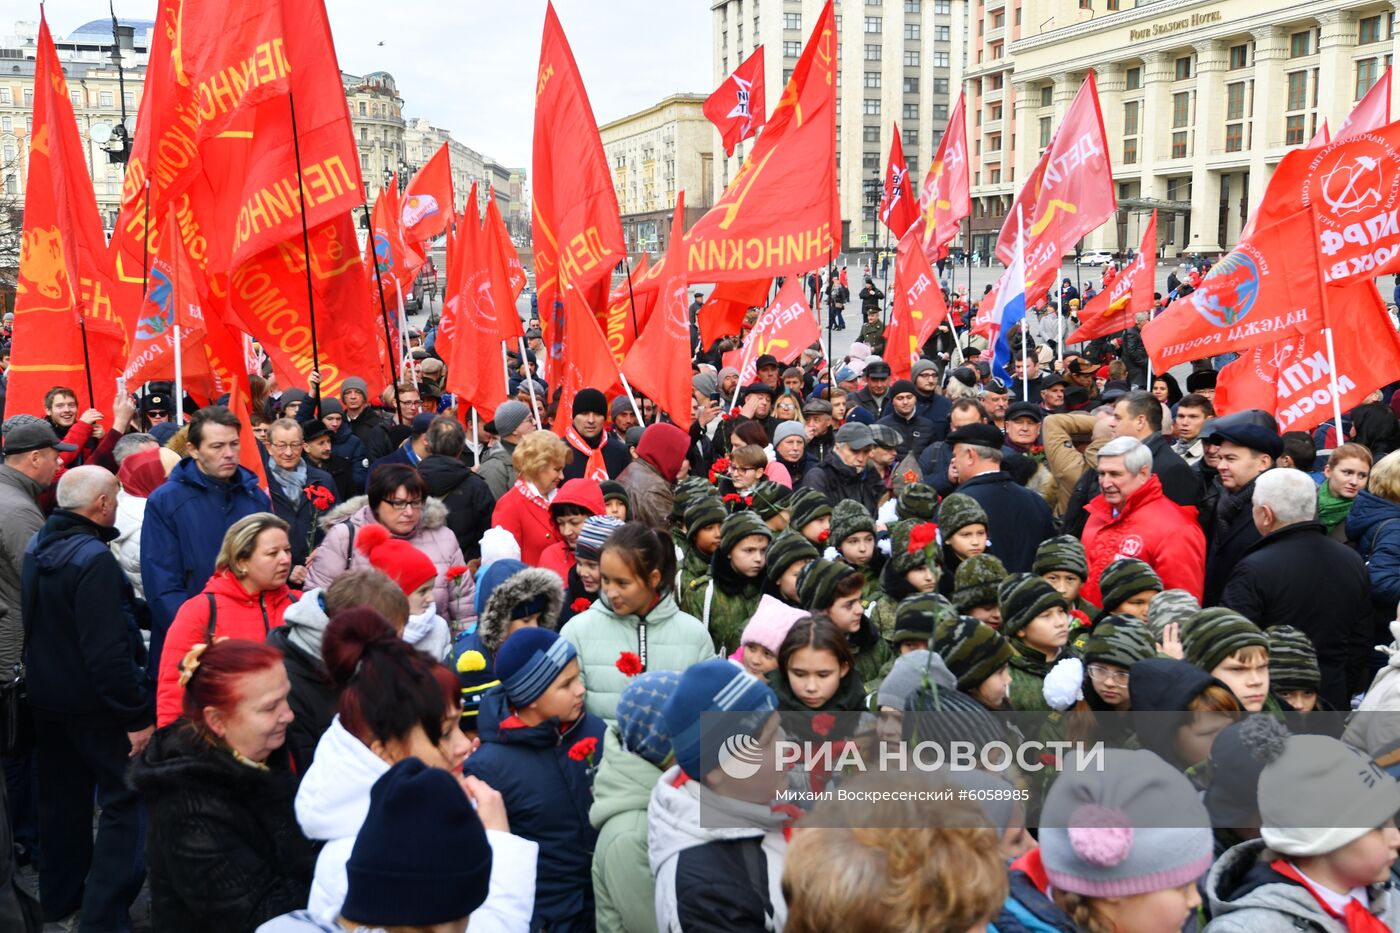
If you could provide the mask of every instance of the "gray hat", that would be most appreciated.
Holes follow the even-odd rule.
[[[630,401],[627,396],[623,394],[614,399],[610,408],[610,417],[615,419],[621,414],[629,413],[632,411]]]
[[[806,443],[806,433],[804,425],[800,422],[794,421],[784,421],[778,425],[773,434],[773,444],[776,446],[786,439],[792,437],[800,437]]]
[[[16,424],[5,433],[3,439],[3,455],[8,456],[48,448],[66,452],[78,450],[77,446],[61,442],[50,425],[46,421],[38,420],[34,422]]]
[[[903,443],[903,436],[898,430],[888,425],[878,423],[870,426],[871,433],[877,446],[888,449],[895,449]]]
[[[525,403],[515,400],[511,400],[503,403],[496,409],[492,421],[497,435],[506,436],[515,432],[518,428],[530,415],[530,408]]]
[[[354,376],[344,378],[340,388],[340,394],[343,398],[345,391],[358,390],[368,398],[369,394],[368,383],[362,378]]]
[[[836,432],[835,439],[836,443],[844,444],[854,450],[864,450],[875,446],[876,442],[870,427],[861,423],[852,421],[846,423]]]
[[[902,711],[906,700],[921,686],[925,670],[929,662],[929,651],[925,649],[918,649],[909,652],[896,659],[890,671],[881,683],[877,695],[877,705]]]
[[[805,415],[831,415],[833,412],[830,402],[824,399],[816,398],[812,398],[803,403],[801,411]]]
[[[922,358],[912,363],[910,380],[916,380],[922,373],[930,371],[937,372],[937,365],[931,360]]]
[[[692,386],[695,391],[707,396],[718,393],[718,380],[716,374],[707,372],[701,372],[692,377]]]

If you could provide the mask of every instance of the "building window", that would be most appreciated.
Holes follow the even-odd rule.
[[[1227,152],[1238,152],[1242,150],[1243,146],[1243,123],[1228,123],[1226,126],[1225,141],[1225,148]]]
[[[934,11],[936,15],[951,15],[951,0],[935,0],[934,7]]]
[[[1000,42],[994,42],[989,45],[989,56],[991,60],[1000,60],[1003,56],[1004,45]]]
[[[1191,92],[1181,92],[1173,95],[1172,128],[1183,128],[1189,125],[1190,104]]]
[[[921,31],[919,23],[906,23],[904,27],[904,37],[906,41],[918,41],[921,37]]]
[[[881,167],[881,158],[879,153],[867,152],[863,154],[863,169],[877,169]]]
[[[1110,12],[1115,12],[1120,10],[1120,0],[1106,0],[1106,9]]]
[[[1092,10],[1093,6],[1092,4],[1092,0],[1079,0],[1079,8],[1082,9]]]
[[[23,89],[23,104],[27,107],[32,107],[34,95],[34,91],[32,87],[27,87]]]
[[[1003,116],[1003,108],[1001,104],[994,104],[989,107],[989,120],[994,121],[1000,121]]]
[[[1302,145],[1305,141],[1305,115],[1299,114],[1286,117],[1286,125],[1285,144],[1289,146]]]
[[[864,32],[868,34],[878,34],[882,32],[882,17],[876,16],[868,16],[864,18]]]
[[[940,95],[948,95],[950,86],[949,79],[945,78],[935,78],[933,82],[934,93]]]
[[[949,108],[947,104],[937,103],[932,106],[932,115],[936,121],[947,120]]]
[[[863,142],[868,143],[879,143],[880,139],[880,128],[877,126],[867,126],[863,128]]]
[[[783,53],[785,57],[796,58],[800,56],[802,44],[801,41],[783,41]]]
[[[13,126],[12,117],[8,116],[0,117],[0,131],[8,133],[13,132]]]
[[[1310,55],[1312,50],[1312,30],[1302,31],[1290,35],[1289,58],[1295,58]]]
[[[367,107],[366,102],[362,101],[358,101],[358,112],[359,116],[363,117],[367,116]]]
[[[950,57],[948,52],[934,52],[933,57],[933,63],[934,67],[946,68],[949,67],[949,59]]]
[[[987,79],[988,83],[988,90],[993,91],[999,91],[1003,89],[1004,83],[1004,76],[1001,72],[992,75]]]
[[[919,115],[919,105],[916,103],[905,103],[902,110],[903,119],[907,121],[917,120]]]
[[[919,90],[919,79],[916,77],[903,77],[903,89],[905,94],[917,94]],[[946,86],[946,78],[945,83]]]
[[[99,91],[99,106],[105,108],[110,108],[115,106],[113,91]]]
[[[1040,107],[1050,107],[1053,102],[1053,85],[1047,85],[1039,88]]]
[[[15,146],[8,144],[3,147],[3,159],[5,163],[13,162],[17,156],[17,151]]]
[[[918,143],[918,130],[915,128],[910,128],[906,127],[903,131],[903,141],[906,146],[916,146]]]
[[[1285,110],[1290,111],[1302,110],[1306,107],[1307,96],[1308,74],[1305,70],[1287,73],[1287,93]]]
[[[7,104],[12,104],[12,93],[10,88],[6,87],[0,87],[0,103]]]
[[[1241,44],[1239,45],[1231,46],[1229,50],[1229,70],[1235,70],[1242,69],[1248,66],[1248,44]]]
[[[989,184],[993,184],[993,185],[1001,183],[1001,179],[1002,173],[1000,168],[991,168],[989,171]]]
[[[987,152],[1000,152],[1002,147],[1002,135],[999,133],[992,133],[987,135]]]
[[[880,106],[881,102],[878,97],[873,99],[864,99],[863,104],[863,113],[868,116],[880,114]]]
[[[1358,44],[1366,44],[1381,41],[1381,18],[1379,14],[1362,18],[1358,22]]]
[[[916,49],[912,49],[904,51],[903,60],[904,66],[916,68],[920,66],[920,52]],[[935,59],[937,58],[937,54],[935,54]]]
[[[792,68],[785,68],[783,71],[783,79],[782,79],[784,87],[790,82],[794,71]]]
[[[1355,99],[1359,100],[1371,87],[1376,82],[1379,72],[1379,60],[1374,58],[1360,60],[1356,62]]]
[[[1125,74],[1126,90],[1136,90],[1141,88],[1142,82],[1142,70],[1140,66],[1136,66],[1126,69]]]
[[[879,71],[864,71],[864,87],[869,88],[880,88],[882,81],[882,73]]]
[[[69,91],[70,97],[70,101],[74,108],[82,108],[83,104],[82,94],[80,90],[74,89]]]
[[[881,61],[881,46],[878,44],[870,44],[868,43],[864,45],[864,61]]]
[[[921,0],[905,0],[904,5],[904,9],[905,13],[909,13],[916,14],[920,12]]]
[[[1245,82],[1237,82],[1227,85],[1226,120],[1243,120],[1245,115],[1246,91],[1247,87]]]
[[[1139,117],[1141,102],[1137,101],[1129,101],[1124,103],[1124,110],[1123,133],[1126,136],[1136,136],[1139,132]]]
[[[935,26],[935,40],[945,42],[950,41],[950,27],[945,25]]]
[[[1003,28],[1005,24],[1005,15],[1004,11],[996,11],[992,17],[992,28],[995,29]]]
[[[1041,117],[1038,122],[1039,126],[1039,146],[1043,149],[1050,144],[1052,133],[1052,117]]]
[[[1136,164],[1138,157],[1138,141],[1136,137],[1124,139],[1122,161],[1125,164]]]
[[[1176,159],[1184,158],[1188,156],[1187,132],[1182,131],[1172,133],[1171,152],[1171,158]]]
[[[801,14],[796,12],[788,12],[783,14],[784,20],[784,28],[788,30],[801,30]]]
[[[1192,56],[1183,56],[1175,60],[1175,80],[1186,80],[1192,77]]]

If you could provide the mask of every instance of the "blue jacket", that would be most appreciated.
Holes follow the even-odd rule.
[[[232,481],[222,484],[199,471],[194,460],[188,457],[174,467],[166,481],[148,497],[141,533],[141,569],[144,594],[151,613],[150,671],[158,670],[160,649],[166,632],[183,603],[200,592],[214,571],[214,564],[226,530],[238,520],[252,514],[271,511],[270,497],[258,487],[256,475],[240,465]]]
[[[1355,499],[1346,521],[1346,538],[1356,542],[1361,556],[1367,560],[1371,586],[1371,598],[1377,612],[1377,619],[1394,619],[1396,606],[1400,599],[1400,505],[1363,489]]]
[[[332,436],[332,455],[344,457],[351,464],[351,482],[355,490],[367,489],[367,482],[369,474],[369,453],[363,442],[351,429],[349,423],[343,421],[341,426]]]
[[[281,486],[269,476],[269,488],[271,495],[272,511],[291,526],[288,532],[292,550],[293,566],[305,565],[311,549],[321,542],[326,529],[319,527],[318,520],[325,512],[316,509],[303,492],[293,502],[285,496]],[[340,498],[337,486],[331,474],[313,466],[305,460],[307,469],[306,486],[321,486],[328,490],[336,501]]]
[[[400,445],[387,455],[373,461],[365,472],[364,490],[368,492],[368,477],[380,466],[391,464],[402,464],[417,467],[420,461],[416,454],[412,451],[411,442],[406,442]]]
[[[941,441],[945,439],[950,429],[950,423],[952,408],[952,404],[946,396],[936,394],[925,397],[916,392],[917,401],[915,410],[918,415],[931,421],[934,429],[930,441]]]
[[[1045,499],[1029,489],[1018,484],[1006,472],[998,471],[979,475],[959,483],[955,491],[966,494],[976,500],[988,515],[988,550],[1000,559],[1010,573],[1031,572],[1039,543],[1056,534],[1051,511]]]
[[[592,776],[587,762],[570,760],[569,751],[580,740],[591,737],[598,741],[593,758],[594,769],[601,761],[605,723],[587,712],[561,733],[557,720],[530,727],[522,725],[510,709],[503,688],[495,688],[483,697],[478,725],[482,746],[465,761],[464,773],[478,777],[502,794],[514,835],[539,843],[535,911],[530,925],[533,931],[545,926],[552,930],[593,929],[594,907],[591,866],[597,832],[588,819],[592,802]]]

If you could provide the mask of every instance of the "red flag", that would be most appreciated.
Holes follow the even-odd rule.
[[[1017,213],[1020,208],[1027,224],[1027,242],[1025,253],[1028,307],[1044,297],[1058,276],[1063,257],[1072,250],[1077,241],[1106,221],[1117,208],[1107,144],[1094,75],[1091,69],[1042,158],[1018,194],[999,235],[995,254],[1009,265],[1013,257]]]
[[[180,239],[178,222],[172,209],[157,253],[151,258],[148,290],[137,320],[137,325],[123,376],[125,383],[133,388],[153,379],[174,379],[176,344],[174,330],[177,325],[181,328],[179,344],[184,381],[193,393],[207,398],[221,393],[211,393],[204,351],[203,280],[192,270],[185,245]]]
[[[754,136],[765,121],[764,76],[764,47],[760,44],[706,100],[702,108],[704,115],[718,128],[727,155],[732,156],[735,146],[741,141]]]
[[[405,228],[401,221],[402,213],[396,178],[391,178],[376,199],[371,215],[370,248],[365,254],[366,276],[374,288],[381,290],[387,308],[396,307],[399,290],[410,289],[419,270],[426,260],[422,252],[407,239]],[[377,308],[378,295],[374,299]]]
[[[475,216],[474,199],[456,233],[457,257],[453,267],[455,281],[449,283],[450,292],[446,295],[444,319],[452,318],[448,329],[447,388],[458,400],[482,412],[492,412],[506,394],[506,377],[501,357],[502,328],[511,322],[499,320],[501,310],[496,299],[490,249],[484,233]],[[517,318],[511,297],[507,317]]]
[[[1217,413],[1223,414],[1254,408],[1274,413],[1280,432],[1309,430],[1333,415],[1330,383],[1332,379],[1324,332],[1317,331],[1253,349],[1220,370],[1215,400]],[[1361,403],[1371,392],[1393,381],[1400,368],[1400,341],[1374,283],[1365,283],[1333,291],[1328,316],[1344,326],[1333,326],[1340,408],[1345,412]]]
[[[1157,235],[1156,228],[1157,215],[1155,209],[1143,232],[1139,248],[1132,261],[1113,280],[1110,286],[1097,294],[1079,313],[1080,326],[1065,339],[1068,344],[1076,344],[1125,330],[1134,326],[1136,313],[1152,311],[1156,268]]]
[[[921,186],[920,199],[922,240],[925,253],[931,264],[947,255],[947,245],[958,235],[960,222],[971,214],[964,94],[960,94],[934,159]]]
[[[1343,139],[1353,135],[1377,131],[1391,122],[1391,92],[1392,76],[1389,65],[1378,81],[1372,86],[1355,106],[1336,133],[1335,139]]]
[[[759,356],[770,353],[782,364],[790,363],[797,359],[805,349],[820,339],[820,328],[803,292],[802,277],[792,276],[786,280],[771,304],[759,316],[740,348],[725,354],[722,363],[740,370],[739,385],[745,385],[753,381],[756,375],[756,363]]]
[[[914,202],[897,121],[893,126],[890,152],[879,211],[880,219],[897,238],[901,237],[918,218],[919,212]]]
[[[508,235],[493,192],[488,198],[479,244],[484,251],[491,282],[491,300],[495,307],[499,338],[504,341],[514,342],[523,337],[524,332],[515,302],[521,290],[517,283],[517,273],[523,277],[523,269],[514,246]]]
[[[249,379],[246,374],[241,374],[234,380],[230,390],[228,409],[239,418],[240,424],[239,438],[240,444],[239,453],[240,465],[252,471],[257,478],[259,487],[267,494],[269,489],[262,456],[257,439],[253,432],[251,420]]]
[[[55,385],[67,385],[81,393],[85,403],[108,411],[125,358],[126,329],[113,304],[115,289],[101,223],[67,86],[46,21],[41,14],[35,65],[35,92],[16,297],[12,362],[8,372],[7,413],[41,413],[44,394]],[[90,378],[95,398],[88,399],[84,390]],[[81,324],[86,330],[87,354]]]
[[[690,338],[686,291],[687,285],[684,233],[684,192],[680,191],[677,197],[657,306],[621,368],[631,384],[651,398],[681,429],[688,429],[693,417]]]
[[[803,273],[825,263],[839,246],[841,227],[836,168],[836,33],[831,0],[827,0],[780,100],[744,164],[716,204],[687,233],[689,278],[698,282],[751,281],[760,277]]]
[[[1323,326],[1323,277],[1316,251],[1308,247],[1316,240],[1313,212],[1304,210],[1259,230],[1214,265],[1194,292],[1169,304],[1166,311],[1145,325],[1141,335],[1157,372],[1166,371],[1179,363],[1271,343],[1285,336],[1306,334]]]
[[[559,381],[561,392],[553,427],[556,433],[569,439],[569,433],[574,430],[570,414],[573,409],[573,398],[581,389],[589,387],[610,387],[620,382],[620,373],[594,315],[577,289],[567,289],[563,296],[565,316],[564,326],[569,334]],[[574,431],[578,443],[572,443],[576,451],[586,446]],[[590,455],[590,469],[586,476],[596,471]],[[602,460],[600,452],[594,451],[600,464]],[[606,479],[606,467],[602,471]]]
[[[493,186],[488,194],[488,212],[484,223],[490,226],[490,233],[497,241],[499,249],[507,264],[507,273],[513,298],[518,297],[528,280],[514,243],[497,206],[494,211],[489,207],[497,202]]]
[[[565,356],[562,294],[570,288],[587,290],[598,283],[605,282],[626,251],[612,177],[582,79],[552,4],[547,4],[536,88],[532,177],[534,257],[538,298],[549,362],[559,361]]]
[[[442,234],[450,221],[455,199],[448,146],[445,142],[424,166],[418,170],[405,188],[400,209],[400,218],[405,238],[415,244],[424,242]]]
[[[911,228],[898,242],[890,321],[885,332],[887,348],[885,358],[889,364],[894,379],[912,379],[912,364],[921,356],[921,349],[949,313],[935,274],[923,249],[919,230]]]
[[[772,282],[771,278],[762,278],[751,281],[724,282],[716,285],[697,314],[702,344],[707,347],[721,337],[738,335],[741,331],[745,316],[750,308],[763,307],[767,301]]]
[[[637,318],[634,305],[653,303],[658,292],[653,291],[644,297],[636,294],[636,282],[645,280],[649,275],[649,257],[644,252],[636,270],[613,289],[604,308],[596,315],[599,327],[605,336],[610,350],[618,366],[622,366],[636,339],[642,324]]]

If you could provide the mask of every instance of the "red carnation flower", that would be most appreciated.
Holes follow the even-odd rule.
[[[580,762],[591,759],[596,752],[598,738],[592,737],[587,737],[575,743],[568,751],[568,756],[571,760]]]
[[[936,542],[938,531],[937,525],[931,522],[923,522],[911,529],[909,536],[908,553],[914,553],[923,550],[930,545]]]
[[[455,581],[468,572],[469,568],[464,565],[454,565],[445,572],[445,576],[448,581]]]
[[[722,501],[728,504],[738,503],[743,501],[743,497],[736,493],[727,493],[722,497]]]
[[[829,529],[825,529],[819,533],[818,538],[818,542],[825,543],[829,539],[830,535]]]
[[[639,656],[633,652],[623,651],[615,662],[617,669],[627,677],[632,677],[643,672],[643,665]]]
[[[815,733],[824,737],[828,736],[836,724],[836,717],[831,713],[821,713],[814,716],[811,721],[811,727]]]
[[[593,603],[586,597],[577,597],[571,604],[570,607],[573,612],[578,613],[587,610]]]
[[[334,494],[324,486],[314,484],[306,486],[303,493],[316,510],[323,511],[331,507],[335,501]]]
[[[723,457],[716,460],[712,465],[712,471],[720,473],[726,472],[730,466],[730,461],[728,457]]]
[[[741,412],[740,408],[737,406],[735,406],[730,409],[729,416],[731,418],[736,418],[740,416]]]

